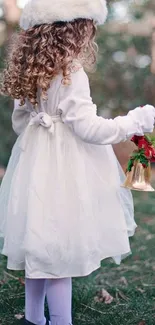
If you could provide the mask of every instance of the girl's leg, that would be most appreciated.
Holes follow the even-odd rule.
[[[44,306],[46,291],[46,280],[42,279],[26,279],[25,286],[25,316],[26,320],[35,324],[36,325],[44,325],[46,324],[46,320],[44,314]]]
[[[64,279],[54,279],[46,280],[46,292],[49,311],[51,323],[51,325],[71,325],[72,323],[72,279],[70,278],[66,278]]]

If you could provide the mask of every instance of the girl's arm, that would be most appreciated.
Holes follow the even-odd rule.
[[[62,85],[60,92],[60,101],[59,108],[62,112],[62,116],[63,122],[69,125],[72,129],[76,135],[86,142],[101,145],[113,144],[121,142],[126,140],[131,137],[135,134],[142,135],[146,132],[152,132],[153,130],[155,114],[155,108],[149,105],[148,105],[143,108],[138,108],[132,111],[130,111],[128,115],[123,117],[118,117],[114,119],[105,119],[96,115],[96,105],[94,105],[90,96],[90,91],[88,78],[86,74],[82,68],[76,72],[71,75],[72,79],[72,83],[68,86]]]
[[[18,135],[20,135],[24,130],[28,124],[29,123],[30,115],[30,111],[27,107],[26,103],[22,106],[19,105],[19,100],[15,100],[14,103],[14,108],[12,116],[12,125],[14,132]]]

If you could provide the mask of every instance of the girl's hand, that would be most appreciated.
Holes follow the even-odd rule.
[[[135,123],[136,120],[140,123],[143,133],[152,133],[154,129],[155,119],[155,107],[154,107],[151,105],[147,105],[143,107],[138,107],[135,109],[129,112],[128,115]]]

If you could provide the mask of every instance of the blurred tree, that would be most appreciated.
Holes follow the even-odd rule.
[[[1,73],[4,68],[5,58],[7,56],[7,52],[9,48],[9,43],[11,36],[14,31],[19,19],[20,15],[20,9],[17,7],[16,0],[5,0],[1,3],[1,10],[3,14],[0,21],[0,59],[1,57],[0,63],[0,67]],[[6,166],[8,161],[11,149],[15,140],[15,136],[11,126],[11,116],[13,104],[11,100],[6,97],[0,96],[0,152],[0,165]]]
[[[151,43],[152,39],[152,35],[155,25],[155,0],[142,0],[126,1],[121,1],[111,1],[111,8],[109,18],[109,20],[105,26],[99,29],[98,38],[99,48],[100,50],[98,66],[96,73],[91,76],[92,83],[93,97],[98,104],[100,113],[109,116],[123,113],[138,105],[143,105],[147,103],[155,104],[155,78],[151,71],[151,57],[153,53],[152,72],[154,71],[153,66],[155,59],[155,50]]]
[[[155,105],[155,78],[153,73],[155,72],[155,1],[153,0],[109,0],[109,18],[107,24],[98,30],[99,56],[97,69],[95,74],[90,74],[93,98],[98,106],[99,114],[108,117],[126,113],[131,108],[148,103]],[[0,119],[1,123],[0,130],[0,164],[6,165],[14,139],[10,120],[12,103],[8,98],[0,97]],[[1,26],[0,29],[0,70],[4,67],[4,58],[6,54],[4,46],[1,46],[5,39],[13,32],[14,26],[19,19],[20,11],[16,4],[16,0],[4,0],[4,14],[0,22],[5,30],[5,37],[3,31],[3,42],[1,40]],[[153,55],[153,59],[151,63],[151,55]]]
[[[10,24],[14,26],[14,25],[18,23],[20,16],[21,11],[19,7],[17,5],[17,0],[4,0],[3,4],[4,10],[5,18],[8,24]]]

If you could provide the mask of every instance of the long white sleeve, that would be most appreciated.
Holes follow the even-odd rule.
[[[76,72],[72,74],[72,81],[71,85],[67,86],[62,86],[60,92],[61,99],[60,101],[59,108],[62,112],[62,116],[63,122],[69,125],[75,133],[79,137],[86,142],[96,144],[106,145],[107,144],[113,144],[118,143],[125,140],[135,134],[139,135],[143,135],[143,131],[138,118],[133,119],[129,116],[122,117],[118,117],[114,119],[105,119],[96,115],[96,105],[93,104],[90,95],[90,91],[88,78],[86,74],[82,68]]]
[[[22,106],[19,105],[19,100],[15,100],[14,103],[14,108],[12,116],[12,125],[14,132],[18,135],[20,135],[24,130],[28,124],[29,123],[30,115],[30,111],[28,109],[26,104]]]

